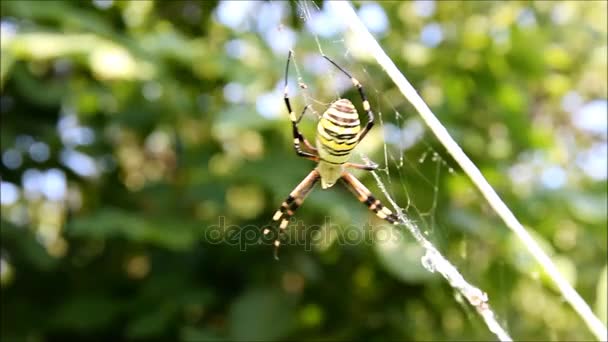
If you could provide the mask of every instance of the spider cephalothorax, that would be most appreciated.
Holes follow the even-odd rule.
[[[397,223],[397,217],[388,208],[384,207],[358,179],[344,169],[349,168],[356,168],[370,171],[376,169],[377,165],[362,165],[348,162],[353,149],[362,140],[372,127],[374,122],[374,116],[360,82],[326,56],[322,56],[352,80],[354,86],[358,89],[368,121],[365,127],[361,130],[358,112],[349,99],[338,99],[331,104],[321,117],[317,126],[316,148],[299,132],[298,124],[308,107],[304,108],[299,118],[293,112],[288,95],[287,77],[292,54],[290,50],[285,71],[285,82],[284,99],[292,125],[295,152],[300,156],[314,161],[318,164],[290,194],[273,216],[273,221],[279,221],[279,234],[274,243],[276,250],[280,245],[280,236],[289,223],[290,218],[320,178],[323,190],[332,186],[341,179],[351,191],[379,217],[393,224]],[[270,233],[270,229],[265,229],[264,234]]]

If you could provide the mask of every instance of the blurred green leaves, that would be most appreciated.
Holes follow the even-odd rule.
[[[487,291],[494,309],[516,340],[588,340],[591,335],[554,291],[522,245],[505,229],[467,179],[429,133],[415,131],[416,114],[348,33],[329,33],[337,21],[311,2],[119,1],[6,1],[0,2],[2,17],[0,48],[1,173],[3,189],[18,189],[10,201],[3,191],[0,260],[2,340],[67,340],[71,339],[186,340],[486,340],[488,329],[455,300],[451,289],[421,265],[422,251],[405,230],[385,228],[400,239],[348,244],[340,234],[382,226],[341,184],[323,192],[318,187],[298,210],[289,230],[320,238],[317,244],[283,245],[278,263],[272,259],[272,246],[204,240],[211,230],[221,237],[242,232],[261,232],[279,205],[315,164],[294,155],[291,127],[283,103],[283,77],[288,48],[296,52],[289,78],[290,92],[297,113],[307,103],[313,106],[300,125],[307,138],[314,143],[316,118],[337,96],[356,99],[356,90],[320,57],[320,48],[362,81],[376,115],[377,123],[358,150],[380,164],[383,183],[399,205],[470,282]],[[606,2],[594,1],[490,2],[486,1],[386,1],[354,3],[362,11],[385,17],[390,29],[377,33],[380,42],[451,133],[566,276],[606,320],[606,178],[593,176],[585,169],[603,160],[590,158],[592,147],[601,152],[606,137],[596,126],[598,111],[589,117],[593,131],[577,121],[585,103],[606,101]],[[379,190],[367,172],[354,172],[379,197]],[[51,183],[45,175],[52,168],[65,182]],[[48,151],[43,159],[35,152]]]
[[[285,337],[287,332],[291,331],[294,318],[293,305],[295,304],[290,302],[289,298],[279,291],[264,289],[257,290],[253,289],[243,294],[235,300],[231,307],[229,317],[231,323],[230,330],[230,338],[237,341],[262,340],[278,340]]]
[[[199,233],[195,223],[189,224],[162,217],[158,218],[148,217],[147,218],[131,214],[123,210],[117,209],[103,209],[88,217],[80,217],[72,220],[68,227],[66,232],[74,237],[101,238],[121,238],[133,241],[154,245],[173,250],[186,250],[193,247],[197,240]]]
[[[93,333],[109,326],[122,309],[120,302],[109,296],[97,295],[90,293],[84,293],[80,295],[72,297],[61,305],[51,319],[51,325],[56,329],[69,329],[81,334],[88,334]]]
[[[12,62],[21,60],[36,61],[45,61],[61,57],[72,57],[83,62],[89,68],[96,78],[103,80],[143,80],[152,78],[154,74],[154,67],[147,62],[135,59],[128,51],[119,45],[91,34],[78,34],[70,35],[51,33],[29,33],[19,34],[2,41],[2,55]],[[5,79],[10,68],[6,68],[2,75],[0,86],[4,85]]]

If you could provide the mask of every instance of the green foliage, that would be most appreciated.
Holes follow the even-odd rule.
[[[290,77],[308,87],[290,86],[290,95],[298,113],[306,102],[319,114],[338,96],[351,98],[360,109],[356,89],[338,90],[343,76],[317,62],[319,47],[362,81],[377,117],[376,126],[357,149],[381,165],[380,178],[407,215],[469,281],[486,291],[499,319],[516,340],[589,340],[591,334],[519,243],[428,131],[415,138],[417,115],[366,52],[344,31],[328,37],[319,32],[332,26],[309,18],[321,14],[313,2],[253,2],[240,22],[235,8],[248,4],[205,1],[1,1],[0,85],[2,205],[0,262],[1,340],[295,340],[486,340],[494,338],[479,318],[438,275],[428,272],[421,264],[422,250],[402,227],[388,229],[340,184],[324,192],[317,187],[297,213],[288,235],[306,237],[305,241],[280,248],[280,262],[272,259],[273,246],[259,235],[281,202],[315,165],[294,155],[291,128],[283,103],[282,84],[287,53],[294,37],[295,62]],[[380,6],[387,18],[388,29],[375,33],[380,43],[505,201],[600,317],[606,322],[606,175],[597,174],[605,162],[606,130],[597,127],[606,108],[606,1],[358,2],[357,8]],[[420,39],[434,24],[441,25],[442,39],[434,45]],[[302,131],[312,142],[316,128],[311,112],[301,122]],[[353,172],[387,205],[373,178],[364,172]],[[580,123],[584,107],[596,101],[605,106],[585,117],[597,126]],[[397,240],[376,239],[383,231]]]

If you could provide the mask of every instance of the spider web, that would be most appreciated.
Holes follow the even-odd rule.
[[[420,233],[432,239],[444,231],[437,217],[437,206],[440,188],[439,181],[443,172],[454,173],[452,166],[432,144],[432,139],[426,136],[427,131],[414,109],[407,103],[400,104],[398,109],[389,96],[377,83],[366,66],[356,60],[349,46],[348,38],[339,33],[339,38],[324,38],[319,34],[304,29],[299,40],[312,39],[316,51],[301,49],[297,43],[295,47],[296,52],[293,63],[296,80],[290,79],[291,99],[301,96],[305,105],[309,105],[314,117],[308,117],[316,122],[326,108],[345,93],[353,90],[351,81],[321,57],[325,54],[347,69],[362,83],[375,115],[375,126],[353,153],[356,162],[380,164],[377,173],[379,183],[392,199],[404,197],[399,206],[403,213],[415,224]],[[322,25],[318,19],[325,11],[312,1],[298,1],[297,5],[299,17],[307,26]],[[353,96],[349,96],[354,105],[361,109],[361,101],[356,93],[352,92]],[[431,200],[419,201],[417,194],[422,189],[427,199],[431,193]],[[313,90],[311,75],[318,79],[319,88]],[[376,153],[378,140],[381,142],[380,155]],[[302,71],[301,58],[308,67]],[[368,118],[363,115],[360,120],[365,123]],[[432,173],[425,173],[423,168],[432,170]],[[413,189],[412,184],[419,184],[418,189]],[[297,87],[299,94],[292,94]],[[319,94],[333,95],[332,97],[324,96]],[[386,112],[380,108],[390,108]],[[379,189],[369,189],[377,193]],[[374,158],[370,157],[373,152]]]
[[[322,55],[327,55],[350,72],[362,83],[376,118],[376,125],[355,151],[354,158],[369,164],[371,159],[379,165],[378,171],[371,173],[377,185],[369,189],[380,198],[380,191],[385,195],[384,204],[401,210],[403,224],[411,234],[403,233],[405,250],[390,244],[376,242],[376,250],[397,276],[408,281],[426,279],[435,271],[441,273],[454,289],[456,301],[464,308],[468,320],[475,320],[473,312],[464,304],[467,300],[474,306],[485,321],[488,328],[502,340],[510,339],[495,319],[494,314],[487,305],[487,295],[467,282],[451,263],[440,254],[436,245],[442,245],[449,233],[443,226],[438,211],[439,197],[442,189],[440,181],[446,172],[451,176],[454,172],[451,161],[444,157],[444,152],[427,130],[413,107],[407,102],[394,103],[404,98],[393,89],[383,89],[373,75],[383,75],[372,70],[373,63],[364,64],[360,62],[365,53],[352,50],[357,48],[343,27],[333,27],[334,23],[328,21],[329,14],[326,8],[320,8],[314,1],[297,1],[298,16],[307,29],[299,32],[298,40],[293,48],[296,52],[293,62],[296,79],[289,80],[292,100],[300,96],[304,105],[309,105],[313,115],[309,116],[315,123],[327,106],[352,88],[352,82],[338,70],[322,59]],[[403,275],[403,269],[411,267],[412,258],[418,258],[421,272]],[[459,255],[459,267],[468,268],[466,241]],[[395,256],[405,255],[410,264],[397,266],[394,262]],[[360,109],[362,103],[354,92],[349,92],[355,95],[350,99]],[[318,79],[316,88],[312,86],[314,78]],[[381,150],[380,161],[376,150]],[[366,122],[367,118],[361,116],[362,122]],[[499,306],[504,306],[504,301],[499,301]],[[388,225],[385,229],[394,229]]]

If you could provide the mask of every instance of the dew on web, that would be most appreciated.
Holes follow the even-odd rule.
[[[420,164],[425,163],[423,162],[427,159],[426,158],[428,152],[424,152],[422,156],[418,159],[418,161]]]
[[[435,269],[432,258],[429,255],[428,250],[421,258],[421,262],[422,266],[430,272],[433,273],[435,272]]]

